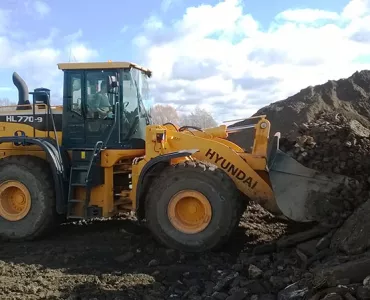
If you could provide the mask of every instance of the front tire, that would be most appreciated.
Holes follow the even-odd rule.
[[[49,166],[43,159],[30,156],[12,156],[0,160],[0,237],[5,240],[16,241],[32,240],[43,236],[54,228],[56,224],[55,196]]]
[[[168,247],[187,252],[201,252],[215,249],[225,244],[238,225],[243,206],[239,196],[240,194],[232,180],[220,169],[213,169],[200,163],[187,162],[182,164],[167,167],[161,173],[159,177],[153,181],[147,194],[145,212],[149,228],[157,239]]]

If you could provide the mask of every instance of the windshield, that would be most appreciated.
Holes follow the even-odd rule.
[[[136,127],[139,126],[138,120],[134,120],[137,118],[145,119],[146,125],[151,123],[147,112],[150,104],[151,99],[149,95],[149,90],[148,77],[141,71],[137,69],[133,68],[129,70],[122,70],[121,75],[121,79],[122,103],[122,115],[121,120],[122,132],[128,139],[134,131]]]
[[[138,107],[138,103],[137,90],[130,70],[123,70],[121,76],[121,86],[123,98],[123,105],[124,111],[128,112],[129,113],[133,113]]]
[[[143,117],[149,109],[152,101],[149,91],[150,91],[149,86],[148,77],[145,73],[140,70],[136,69],[131,69],[131,75],[134,82],[137,88],[139,104],[140,113],[141,113]]]

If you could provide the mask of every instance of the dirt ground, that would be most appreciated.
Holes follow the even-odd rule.
[[[238,266],[238,260],[255,246],[276,239],[288,231],[293,231],[288,225],[277,221],[257,206],[249,209],[245,214],[239,228],[229,245],[220,251],[199,255],[190,255],[164,248],[155,241],[145,226],[140,226],[130,215],[108,220],[99,220],[83,224],[72,223],[63,225],[52,237],[40,241],[25,243],[5,243],[0,250],[0,299],[166,299],[227,299],[231,287],[226,286],[218,290],[216,285],[224,274],[230,274],[242,278],[243,266]],[[235,269],[240,272],[235,275]]]

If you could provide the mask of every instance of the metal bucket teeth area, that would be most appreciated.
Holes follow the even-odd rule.
[[[340,185],[346,184],[348,178],[344,176],[334,174],[330,175],[322,174],[304,166],[288,155],[280,150],[276,150],[269,166],[270,179],[277,204],[284,215],[290,219],[299,222],[306,222],[319,221],[325,217],[325,211],[330,211],[329,195],[333,193]]]

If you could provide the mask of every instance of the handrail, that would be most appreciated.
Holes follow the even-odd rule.
[[[92,166],[93,163],[96,158],[97,154],[100,152],[104,145],[103,141],[97,141],[94,147],[93,154],[89,162],[89,164],[85,179],[85,182],[88,183],[91,170]]]
[[[33,103],[32,107],[33,113],[33,125],[34,137],[36,137],[35,120],[35,109],[36,107],[35,94],[44,94],[47,96],[46,98],[47,120],[47,127],[48,137],[50,137],[50,132],[48,124],[49,116],[52,122],[53,131],[55,136],[55,140],[60,161],[63,161],[60,149],[57,132],[55,124],[55,122],[51,107],[49,94],[44,91],[38,91],[36,92],[29,92],[29,94],[33,95]]]

